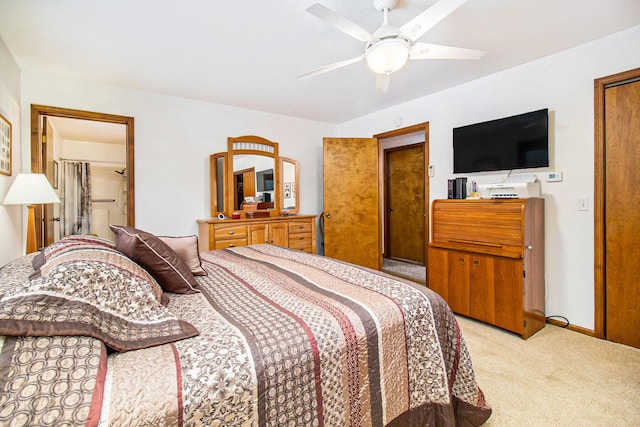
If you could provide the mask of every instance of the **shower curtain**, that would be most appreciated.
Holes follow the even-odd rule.
[[[61,238],[65,236],[77,234],[91,234],[91,215],[92,211],[91,192],[91,181],[90,164],[87,162],[81,162],[63,161],[63,179],[62,183],[63,195],[62,206],[60,218],[61,224],[60,228]]]

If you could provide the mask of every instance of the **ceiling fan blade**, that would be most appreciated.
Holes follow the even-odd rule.
[[[467,1],[465,0],[441,0],[399,28],[401,32],[413,41],[415,41],[423,35],[443,19],[464,3]]]
[[[390,81],[390,74],[376,74],[376,92],[379,93],[386,93],[388,89]]]
[[[305,79],[311,77],[330,71],[361,61],[364,57],[364,54],[357,57],[345,60],[331,64],[323,66],[296,76],[296,79]]]
[[[410,59],[451,59],[474,60],[480,59],[486,52],[485,51],[463,48],[445,46],[425,43],[415,43],[411,48],[409,56]]]
[[[348,35],[360,41],[367,42],[372,39],[372,35],[364,29],[356,24],[333,11],[318,3],[316,3],[307,8],[306,11],[336,28]]]

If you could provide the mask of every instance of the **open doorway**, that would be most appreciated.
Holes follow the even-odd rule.
[[[427,168],[428,162],[428,122],[377,135],[383,152],[383,204],[383,271],[426,284],[427,247],[429,239],[428,205],[429,199]]]
[[[129,117],[37,105],[32,105],[31,118],[31,155],[32,171],[45,174],[50,180],[63,202],[59,205],[48,205],[36,208],[36,223],[41,225],[36,230],[38,246],[45,246],[65,235],[72,234],[93,234],[110,239],[109,223],[125,223],[133,226],[135,222],[134,166],[133,149],[133,118]],[[84,218],[75,218],[76,207],[71,205],[76,198],[85,199]]]

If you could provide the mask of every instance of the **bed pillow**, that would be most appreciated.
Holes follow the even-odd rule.
[[[34,279],[41,276],[50,274],[51,271],[59,266],[76,262],[100,262],[120,270],[125,274],[143,281],[147,283],[152,290],[156,298],[163,306],[167,306],[169,302],[169,298],[165,293],[154,277],[141,266],[119,251],[103,246],[85,246],[80,247],[72,247],[72,249],[57,252],[49,258],[39,271],[31,275],[29,279]]]
[[[115,233],[116,248],[146,269],[158,282],[165,291],[182,294],[188,294],[200,292],[196,289],[198,285],[193,274],[187,265],[183,262],[178,254],[165,243],[156,236],[150,233],[128,226],[110,225],[111,230]]]
[[[174,250],[194,275],[206,276],[207,274],[202,267],[198,246],[198,237],[194,235],[192,236],[177,237],[165,236],[158,236],[160,240],[161,240]]]
[[[0,300],[0,335],[19,336],[88,336],[100,339],[109,347],[121,352],[159,345],[198,335],[198,331],[190,323],[180,320],[158,301],[150,283],[142,278],[107,262],[95,260],[78,260],[60,263],[50,268],[38,278],[28,281],[3,295]]]
[[[41,249],[33,259],[33,267],[36,272],[36,277],[39,273],[39,269],[47,262],[47,260],[61,253],[81,248],[87,248],[102,247],[111,249],[115,249],[115,242],[95,236],[87,235],[70,235],[72,236],[67,236]]]

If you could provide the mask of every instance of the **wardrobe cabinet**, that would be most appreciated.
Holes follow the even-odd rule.
[[[198,220],[199,228],[199,248],[204,251],[255,244],[268,243],[312,253],[316,253],[315,215],[295,215],[291,216],[256,218],[230,219],[218,219]]]
[[[432,240],[429,246],[428,271],[428,287],[439,293],[456,313],[482,321],[519,334],[525,339],[544,327],[545,322],[544,291],[544,200],[540,198],[525,199],[489,200],[435,200],[432,205]]]

